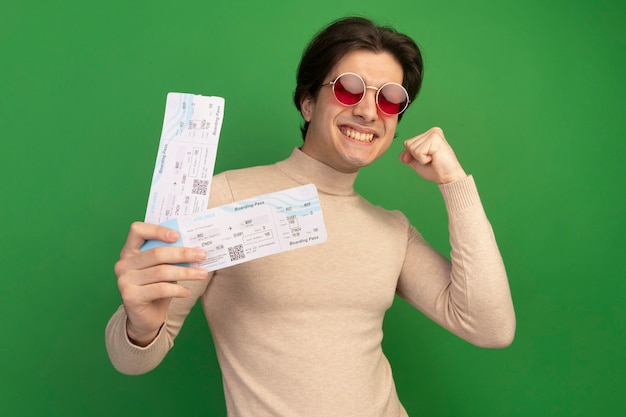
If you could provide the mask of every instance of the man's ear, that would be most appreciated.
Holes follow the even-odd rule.
[[[313,110],[313,109],[315,102],[313,98],[310,94],[305,94],[301,101],[301,106],[300,104],[301,112],[301,113],[303,117],[306,122],[310,122],[312,118]]]

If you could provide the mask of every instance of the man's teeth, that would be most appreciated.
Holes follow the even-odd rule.
[[[372,133],[364,133],[360,132],[347,128],[343,128],[342,130],[343,134],[355,140],[365,142],[370,142],[373,140],[374,134]]]

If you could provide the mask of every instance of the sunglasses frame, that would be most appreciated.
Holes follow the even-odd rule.
[[[400,84],[393,82],[388,82],[379,87],[372,86],[368,86],[360,75],[353,72],[344,72],[336,77],[333,81],[320,85],[323,86],[331,86],[332,88],[333,95],[340,104],[350,107],[355,106],[362,102],[366,95],[367,89],[372,89],[376,91],[376,105],[378,110],[385,114],[390,116],[399,115],[405,111],[410,103],[409,95],[405,87]],[[335,85],[341,77],[346,75],[352,75],[357,77],[361,82],[364,88],[360,99],[355,104],[346,104],[339,99],[335,91]],[[404,92],[406,97],[405,106],[398,113],[386,113],[381,107],[379,103],[379,95],[382,89],[389,85],[394,85],[400,87]]]

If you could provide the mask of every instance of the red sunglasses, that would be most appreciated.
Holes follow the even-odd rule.
[[[402,85],[392,82],[386,83],[380,87],[367,86],[364,81],[357,73],[347,72],[338,76],[335,80],[328,83],[322,84],[322,86],[330,85],[334,95],[338,102],[347,106],[352,106],[356,105],[362,101],[368,88],[376,90],[376,104],[379,110],[388,115],[394,115],[402,113],[408,106],[410,102],[408,93]]]

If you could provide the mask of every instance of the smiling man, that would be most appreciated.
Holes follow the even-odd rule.
[[[228,416],[407,416],[396,393],[390,365],[381,348],[383,318],[397,294],[439,324],[473,344],[485,347],[505,347],[512,342],[515,330],[515,317],[505,270],[490,224],[485,215],[473,178],[466,174],[440,129],[435,128],[405,141],[399,160],[413,169],[407,170],[439,185],[450,220],[451,260],[432,249],[402,213],[374,206],[353,189],[359,169],[372,163],[389,149],[400,117],[419,92],[423,71],[420,51],[410,38],[363,18],[347,18],[331,23],[312,40],[301,59],[294,100],[304,119],[302,133],[305,143],[288,158],[273,165],[223,172],[213,178],[210,207],[306,184],[316,184],[328,233],[326,243],[281,253],[212,272],[174,265],[203,260],[205,251],[189,248],[163,247],[141,252],[139,247],[150,238],[173,243],[178,235],[165,227],[134,222],[115,268],[123,303],[107,325],[106,338],[108,353],[117,370],[130,374],[144,373],[156,367],[168,352],[190,309],[200,299],[212,333],[222,373]]]
[[[377,92],[384,92],[386,87],[379,89],[372,88],[366,89],[362,86],[380,86],[391,82],[401,86],[403,79],[403,70],[395,58],[389,52],[375,52],[364,50],[356,50],[346,54],[330,71],[327,78],[333,77],[334,81],[323,84],[316,97],[306,94],[301,103],[301,111],[305,121],[309,123],[302,151],[313,158],[341,172],[355,172],[360,168],[371,164],[387,150],[391,144],[394,136],[398,119],[397,114],[384,114],[377,106]],[[351,89],[362,87],[362,96],[357,104],[346,106],[333,96],[341,97],[356,93],[349,93],[344,84],[351,82],[357,85]],[[349,77],[355,80],[344,80]]]

